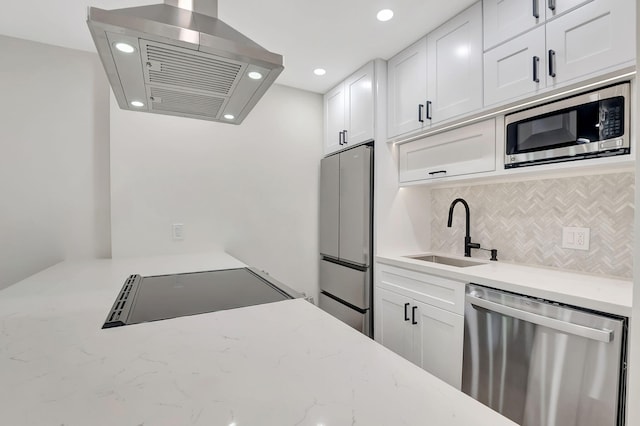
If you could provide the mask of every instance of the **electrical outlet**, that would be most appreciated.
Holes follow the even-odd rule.
[[[172,226],[172,237],[174,241],[179,241],[184,239],[184,224],[180,223],[174,223]]]
[[[562,246],[564,248],[580,250],[589,250],[590,228],[570,227],[563,227]]]

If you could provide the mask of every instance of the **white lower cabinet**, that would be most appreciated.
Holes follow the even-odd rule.
[[[464,323],[463,311],[465,283],[387,265],[378,264],[374,302],[375,340],[444,381],[457,388],[461,388]]]

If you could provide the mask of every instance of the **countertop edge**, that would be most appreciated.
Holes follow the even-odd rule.
[[[562,271],[528,265],[519,265],[501,262],[499,263],[487,262],[480,265],[462,268],[416,260],[398,255],[377,255],[375,258],[376,262],[450,279],[455,280],[474,283],[503,290],[579,307],[616,315],[631,317],[632,309],[631,303],[632,281],[628,280],[582,274],[575,272]],[[532,286],[527,283],[520,282],[516,279],[510,280],[499,278],[497,269],[503,268],[502,264],[506,268],[510,269],[510,273],[519,270],[524,274],[532,272],[543,273],[548,279],[549,275],[554,279],[572,281],[582,279],[589,283],[597,282],[619,292],[629,292],[628,304],[623,304],[618,302],[593,298],[565,288],[552,289]]]

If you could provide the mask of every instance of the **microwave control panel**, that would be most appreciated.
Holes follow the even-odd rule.
[[[622,136],[624,129],[623,106],[624,99],[621,96],[600,101],[600,124],[599,122],[600,139],[603,140],[614,138]]]

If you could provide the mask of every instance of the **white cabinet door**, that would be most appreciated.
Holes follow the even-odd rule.
[[[495,119],[488,120],[400,145],[399,150],[399,178],[401,183],[475,173],[491,171],[495,170]]]
[[[388,61],[388,109],[388,137],[390,138],[413,131],[420,130],[425,126],[425,106],[427,98],[427,46],[426,37],[422,39],[398,54]]]
[[[345,129],[345,94],[344,85],[340,84],[335,88],[324,95],[325,124],[324,147],[325,156],[342,148],[341,141],[342,133]]]
[[[427,36],[428,82],[428,118],[431,117],[431,123],[441,122],[450,118],[482,108],[482,88],[483,84],[482,73],[482,14],[481,3],[478,2],[455,17],[431,33]]]
[[[376,317],[375,332],[376,340],[384,346],[407,359],[412,360],[414,351],[413,346],[413,330],[410,318],[412,300],[405,296],[377,287],[375,290],[378,301],[376,304]]]
[[[546,18],[547,20],[564,13],[576,7],[587,3],[593,0],[545,0]],[[620,0],[606,0],[616,2]]]
[[[352,145],[374,139],[374,93],[373,89],[374,77],[374,63],[370,62],[348,78],[344,84],[345,92],[345,112],[346,132],[343,138],[343,142]]]
[[[551,87],[616,65],[631,61],[635,58],[635,0],[595,0],[547,23],[546,30],[548,65],[547,86]]]
[[[484,106],[492,105],[527,94],[534,94],[546,86],[546,72],[545,29],[542,25],[489,51],[484,54]]]
[[[544,22],[545,18],[546,0],[483,0],[483,13],[484,49],[487,50],[505,41],[531,29],[537,25]]]
[[[464,317],[421,302],[413,302],[412,310],[410,314],[411,320],[415,314],[415,320],[418,324],[414,327],[414,362],[425,370],[456,388],[461,389],[463,353]]]

